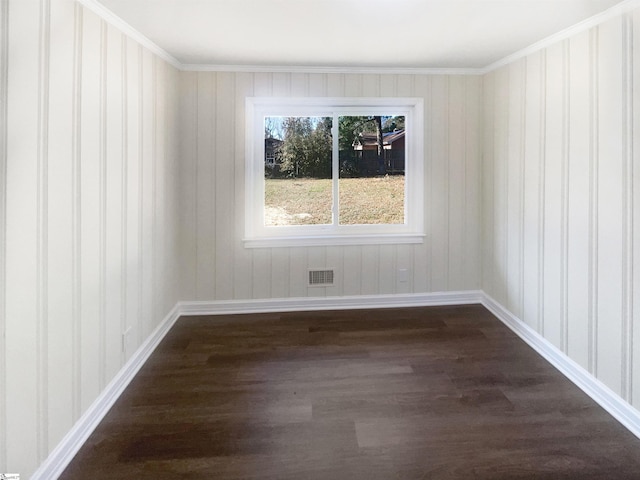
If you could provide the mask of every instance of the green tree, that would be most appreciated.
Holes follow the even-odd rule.
[[[287,176],[301,178],[307,177],[320,178],[331,178],[332,151],[331,132],[331,118],[303,117],[287,117],[282,121],[283,141],[279,148],[279,153],[281,160],[281,169]]]
[[[382,127],[383,133],[392,132],[397,130],[401,130],[405,129],[405,116],[393,116],[391,117],[384,117],[383,123]]]

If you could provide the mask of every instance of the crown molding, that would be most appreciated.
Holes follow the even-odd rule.
[[[156,55],[166,61],[177,69],[182,70],[182,64],[177,59],[167,52],[126,22],[121,18],[108,9],[97,0],[76,0],[82,5],[92,11],[108,23],[143,46]]]
[[[629,12],[640,7],[640,0],[626,0],[600,13],[586,19],[572,26],[558,32],[525,48],[503,58],[481,69],[478,69],[478,73],[482,75],[493,71],[516,61],[527,56],[549,47],[556,43],[569,38],[601,24],[611,19]]]
[[[478,75],[482,73],[482,69],[478,68],[439,68],[417,67],[368,67],[364,66],[360,67],[356,66],[300,66],[234,65],[197,64],[182,64],[182,71],[207,72],[239,72],[262,73],[305,73],[336,74],[388,74],[411,75]]]

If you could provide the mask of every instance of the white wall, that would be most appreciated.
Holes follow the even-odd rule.
[[[640,105],[640,9],[618,17],[484,76],[483,254],[483,290],[630,403],[640,408],[640,355],[634,345],[640,345]]]
[[[448,291],[478,289],[480,282],[480,136],[481,78],[477,76],[450,76],[347,74],[187,72],[181,74],[181,145],[184,244],[188,255],[183,281],[187,298],[202,300],[245,299]],[[244,223],[244,109],[246,96],[416,96],[425,98],[425,219],[427,238],[423,245],[395,245],[245,249],[242,242]],[[333,287],[307,288],[306,269],[326,267],[336,269],[336,283]],[[409,269],[409,282],[398,282],[397,269]]]
[[[0,472],[19,472],[27,479],[77,421],[133,352],[178,301],[177,196],[177,71],[71,0],[0,0],[0,333]],[[129,327],[133,328],[123,353],[121,333]]]

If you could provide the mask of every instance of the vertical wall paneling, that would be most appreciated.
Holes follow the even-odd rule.
[[[633,379],[632,369],[633,357],[633,223],[633,99],[633,26],[631,14],[622,17],[622,101],[623,123],[622,137],[623,141],[623,163],[622,168],[623,196],[622,266],[623,270],[622,303],[622,343],[621,347],[622,355],[622,397],[629,402],[632,402]]]
[[[7,465],[7,447],[6,388],[6,297],[5,290],[6,280],[6,207],[7,175],[7,131],[8,127],[7,108],[8,90],[7,92],[8,71],[9,11],[9,0],[0,0],[0,465]]]
[[[479,286],[479,266],[469,275],[465,268],[479,264],[480,220],[468,222],[480,202],[480,163],[478,127],[479,123],[480,79],[404,75],[199,72],[182,74],[181,91],[181,118],[193,127],[184,127],[181,132],[181,154],[188,168],[190,155],[197,155],[197,175],[183,173],[182,209],[195,215],[192,227],[187,229],[182,245],[194,245],[193,266],[189,267],[197,276],[197,296],[198,300],[372,294],[457,289],[467,284]],[[247,96],[270,96],[275,95],[350,96],[372,96],[417,95],[425,98],[427,105],[425,135],[426,205],[425,216],[430,229],[424,244],[408,246],[385,245],[245,249],[242,242],[244,202],[244,105]],[[307,288],[307,270],[313,268],[332,268],[336,270],[336,281],[332,287]],[[409,281],[398,282],[397,275],[400,268],[408,270]],[[456,239],[455,257],[449,255],[449,238]]]
[[[447,269],[449,264],[448,237],[449,228],[448,219],[448,180],[447,176],[448,154],[447,150],[448,142],[447,130],[449,115],[448,109],[449,89],[447,77],[438,76],[432,79],[432,87],[430,102],[432,113],[426,121],[430,123],[431,131],[430,142],[424,146],[431,151],[431,166],[430,193],[429,204],[433,206],[431,229],[428,233],[431,238],[430,276],[431,288],[435,291],[443,291],[447,289],[448,277]]]
[[[335,270],[334,277],[334,285],[326,288],[326,292],[327,296],[338,296],[342,294],[344,287],[343,264],[344,262],[344,251],[343,247],[332,247],[326,249],[326,262],[327,268],[331,268]],[[293,291],[289,295],[294,296]],[[294,283],[292,282],[292,287]]]
[[[396,258],[396,267],[395,288],[395,292],[399,294],[404,294],[413,292],[413,287],[414,279],[413,270],[415,264],[413,260],[415,250],[414,246],[400,245],[397,247]],[[407,271],[406,280],[404,280],[400,275],[401,271]]]
[[[14,359],[6,365],[6,406],[7,412],[6,437],[12,440],[7,443],[7,469],[11,471],[22,465],[32,468],[37,465],[40,433],[36,415],[39,411],[38,398],[38,365],[35,353],[37,346],[37,323],[38,313],[36,303],[38,288],[37,278],[38,182],[38,94],[39,50],[39,16],[34,14],[33,3],[12,1],[9,6],[8,69],[7,91],[11,97],[7,102],[6,229],[6,286],[6,359]]]
[[[524,283],[525,276],[524,263],[525,247],[524,249],[525,215],[525,198],[527,190],[525,180],[525,161],[527,121],[527,63],[525,58],[521,63],[521,71],[519,88],[520,92],[520,109],[519,116],[520,130],[518,150],[519,160],[519,174],[518,183],[520,190],[519,198],[520,216],[518,228],[519,244],[518,266],[519,276],[518,281],[520,290],[517,301],[521,318],[524,316]]]
[[[74,141],[68,132],[73,132],[74,90],[74,2],[70,0],[51,3],[50,28],[49,110],[48,123],[47,213],[48,232],[47,243],[47,343],[56,348],[48,348],[46,354],[48,366],[47,379],[48,408],[46,412],[49,448],[55,446],[64,436],[74,422],[73,409],[68,408],[73,402],[74,350],[73,343],[74,333],[73,310],[74,242],[73,213],[74,195],[73,189],[68,187],[73,176]]]
[[[252,252],[253,257],[252,268],[252,277],[251,282],[253,295],[257,298],[271,298],[271,272],[270,268],[271,258],[271,249],[261,248]],[[307,289],[305,287],[305,294]]]
[[[561,267],[562,261],[561,252],[562,218],[561,181],[562,173],[564,108],[563,96],[564,50],[563,45],[559,43],[547,49],[547,85],[545,151],[545,170],[544,187],[545,191],[544,216],[544,265],[543,274],[544,304],[543,308],[545,337],[557,347],[561,349]]]
[[[292,260],[288,262],[289,270],[287,276],[290,280],[289,292],[291,297],[297,298],[306,296],[307,292],[307,282],[308,248],[304,247],[295,247],[290,249],[289,253]],[[332,261],[336,261],[336,257],[331,257]],[[246,251],[243,246],[240,247]],[[294,281],[293,279],[298,279],[298,281]]]
[[[523,158],[523,177],[526,181],[523,185],[524,194],[523,201],[523,219],[524,227],[522,236],[523,246],[523,281],[522,285],[523,303],[522,320],[532,328],[539,329],[541,324],[540,253],[540,236],[541,218],[540,211],[542,190],[541,185],[541,143],[543,110],[541,106],[543,102],[543,56],[539,53],[524,59],[525,63],[525,81],[526,87],[524,91],[525,105],[524,119],[525,133],[522,140],[524,149]]]
[[[141,306],[138,327],[140,339],[146,338],[149,332],[151,316],[153,287],[153,279],[151,275],[153,254],[151,235],[153,231],[153,220],[154,216],[153,201],[153,185],[156,181],[152,176],[153,168],[152,164],[154,160],[152,156],[155,147],[154,136],[154,128],[155,122],[153,105],[154,83],[153,56],[145,50],[141,50],[140,57],[141,74],[140,107],[140,155],[139,174],[140,182],[139,193],[140,197],[139,218],[141,227],[140,236],[140,296]]]
[[[72,176],[71,181],[72,203],[71,211],[72,221],[72,315],[72,392],[71,411],[73,420],[77,420],[81,413],[81,383],[82,379],[81,364],[81,275],[82,271],[81,262],[81,157],[82,71],[83,8],[76,2],[74,8],[74,31],[72,102],[72,129],[71,133],[72,149]]]
[[[153,250],[155,254],[153,261],[154,268],[152,274],[154,288],[152,300],[154,307],[152,314],[153,319],[161,318],[162,312],[165,312],[173,306],[166,306],[162,293],[165,289],[169,280],[167,246],[171,242],[166,229],[167,223],[167,215],[171,211],[165,189],[167,172],[170,165],[167,159],[167,140],[169,136],[162,134],[166,131],[167,121],[170,114],[165,92],[168,85],[167,64],[154,55],[154,98],[153,102],[154,108],[154,134],[153,177],[154,181],[153,190],[153,214],[154,218],[153,239]]]
[[[464,289],[474,290],[480,288],[481,278],[481,247],[482,243],[481,232],[482,211],[481,188],[482,171],[478,148],[482,141],[481,122],[482,102],[482,89],[481,78],[470,77],[466,79],[469,86],[466,90],[466,99],[467,105],[465,117],[467,124],[465,131],[465,183],[464,241],[465,263],[465,280]],[[422,246],[417,246],[415,250],[420,250]]]
[[[121,111],[121,157],[120,162],[121,174],[120,225],[121,233],[120,244],[121,254],[120,277],[121,297],[119,326],[121,337],[120,363],[124,364],[128,357],[128,345],[125,333],[128,329],[128,311],[129,299],[127,270],[128,266],[128,217],[129,207],[128,203],[129,195],[129,164],[128,160],[129,150],[128,122],[129,110],[128,106],[129,98],[128,51],[128,39],[124,36],[121,40],[121,77],[120,81],[122,94]]]
[[[467,82],[464,77],[452,77],[449,81],[448,110],[448,125],[447,132],[453,131],[460,132],[460,136],[447,134],[447,168],[448,198],[447,202],[448,244],[448,274],[447,289],[462,290],[465,274],[465,258],[463,254],[465,225],[464,221],[466,180],[465,158],[466,116],[466,96]]]
[[[215,226],[214,207],[213,203],[215,192],[211,187],[214,181],[214,171],[212,145],[212,133],[214,129],[214,114],[212,105],[214,96],[215,78],[214,74],[198,73],[198,99],[197,103],[198,117],[198,134],[197,139],[198,183],[197,187],[198,199],[198,221],[197,248],[202,260],[197,261],[199,275],[198,280],[198,299],[205,299],[214,294],[215,282],[215,258],[214,245],[215,237],[214,230]]]
[[[215,205],[216,232],[221,232],[216,237],[216,259],[215,263],[218,271],[225,272],[224,275],[216,275],[216,286],[217,298],[226,299],[233,299],[234,271],[234,216],[230,213],[235,210],[234,197],[234,182],[230,180],[235,178],[234,171],[235,167],[233,149],[235,145],[234,110],[235,86],[235,80],[232,73],[221,72],[217,74],[218,80],[216,94],[216,128],[215,132],[216,140],[215,160],[216,176],[215,188],[216,192]]]
[[[483,247],[482,266],[482,276],[481,283],[485,291],[492,296],[496,295],[494,284],[495,279],[494,268],[494,261],[495,249],[493,244],[494,230],[493,206],[495,181],[494,177],[495,171],[494,167],[495,147],[494,139],[495,121],[495,104],[496,72],[491,72],[483,77],[483,132],[482,143],[484,151],[482,157],[482,190],[483,194],[482,205],[482,242]]]
[[[509,70],[509,82],[507,87],[509,92],[508,116],[509,120],[507,129],[508,135],[506,175],[506,181],[507,189],[506,193],[507,237],[507,271],[506,282],[509,286],[506,307],[521,318],[522,292],[521,276],[522,268],[522,241],[521,232],[522,204],[521,200],[523,189],[521,182],[522,172],[521,142],[524,135],[522,119],[522,99],[524,95],[522,88],[523,80],[525,76],[524,61],[520,61],[510,65]]]
[[[623,187],[622,93],[622,22],[620,17],[599,26],[599,86],[598,90],[599,158],[607,164],[598,170],[598,188],[599,192],[598,213],[598,243],[601,253],[598,257],[598,318],[604,322],[598,329],[598,368],[596,375],[616,393],[621,394],[621,375],[622,310],[623,270],[622,263]]]
[[[108,26],[104,20],[100,19],[99,57],[99,110],[98,133],[99,137],[98,154],[98,244],[99,255],[98,260],[98,296],[99,300],[98,315],[99,331],[98,354],[98,369],[99,387],[101,391],[106,384],[106,363],[107,359],[106,344],[107,329],[106,308],[107,299],[106,288],[106,272],[107,254],[106,250],[107,234],[107,150],[107,131],[109,127],[107,123],[107,60],[108,38]]]
[[[599,106],[599,53],[598,49],[599,29],[596,27],[590,31],[590,125],[589,146],[590,150],[589,173],[590,178],[589,227],[589,286],[589,371],[595,375],[598,367],[598,257],[598,202],[599,196],[598,183],[599,159],[599,126],[598,122]]]
[[[326,83],[327,85],[327,95],[331,97],[332,96],[345,96],[345,74],[328,74]]]
[[[142,290],[141,265],[142,236],[141,231],[141,208],[142,204],[141,181],[142,164],[141,160],[142,104],[142,73],[141,48],[131,40],[127,40],[127,124],[128,128],[127,143],[127,162],[128,166],[127,175],[127,257],[128,267],[126,272],[128,292],[127,297],[127,324],[125,329],[129,331],[125,348],[125,357],[129,355],[131,345],[140,342],[142,333],[140,327]]]
[[[344,74],[344,96],[357,96],[362,91],[363,83],[363,76],[359,74]],[[378,81],[380,81],[380,76],[378,76]]]
[[[137,343],[142,343],[144,336],[144,314],[145,310],[144,303],[144,265],[143,252],[145,247],[144,242],[144,233],[145,229],[144,216],[145,207],[144,196],[144,188],[143,181],[145,172],[144,167],[145,146],[144,139],[146,122],[144,113],[145,109],[144,91],[148,81],[148,73],[145,73],[144,60],[144,51],[142,47],[137,45],[138,69],[138,80],[139,78],[137,93],[138,102],[137,109],[137,145],[138,149],[137,156],[137,176],[138,180],[137,191],[138,232],[137,241],[137,254],[138,262],[137,266],[138,290],[137,295],[139,300],[136,325]]]
[[[152,333],[153,319],[157,317],[160,307],[163,302],[159,295],[164,281],[162,261],[164,240],[162,236],[162,217],[163,207],[161,193],[164,157],[164,143],[162,135],[165,109],[163,92],[164,78],[163,80],[164,64],[157,57],[153,55],[151,73],[152,77],[151,118],[151,208],[151,247],[152,255],[150,259],[151,270],[150,277],[151,283],[149,329],[146,334]]]
[[[177,300],[177,286],[161,280],[154,295],[148,289],[153,271],[158,278],[178,256],[165,227],[176,223],[178,212],[168,200],[177,197],[177,189],[165,173],[175,163],[165,148],[151,149],[151,135],[171,148],[174,157],[177,134],[170,127],[163,103],[175,105],[175,88],[164,90],[166,78],[177,79],[177,72],[73,0],[0,0],[0,278],[0,392],[0,465],[3,471],[15,471],[28,479],[118,372],[123,363],[123,351],[134,352]],[[134,322],[143,321],[145,326],[124,345],[121,333]],[[153,88],[151,63],[157,62],[162,88]],[[153,232],[150,224],[154,211],[159,214],[159,227]],[[152,204],[150,195],[154,184],[158,205]]]
[[[429,273],[430,267],[428,263],[431,240],[430,214],[431,208],[424,208],[424,222],[426,235],[423,244],[414,246],[414,253],[412,269],[413,283],[413,291],[429,291]],[[425,118],[423,122],[423,134],[425,139],[430,138],[430,122],[429,118],[432,114],[430,106],[430,77],[424,76],[417,76],[414,80],[414,90],[412,95],[424,98]],[[425,145],[423,162],[424,178],[422,182],[425,188],[424,197],[426,199],[430,198],[430,190],[429,185],[431,163],[430,158],[430,149]]]
[[[508,136],[509,114],[509,95],[502,92],[509,92],[509,69],[504,69],[496,73],[496,88],[494,98],[496,113],[493,126],[494,156],[493,163],[495,182],[493,188],[493,200],[492,213],[494,220],[493,224],[494,240],[493,238],[494,250],[493,264],[494,277],[493,286],[495,298],[503,304],[507,304],[508,248],[507,240],[508,226],[507,206],[508,182]]]
[[[245,98],[253,95],[253,75],[249,73],[240,73],[235,75],[235,124],[234,171],[235,175],[233,180],[234,186],[235,200],[234,204],[236,209],[234,236],[235,253],[234,268],[234,298],[252,298],[252,286],[248,279],[252,270],[252,261],[251,252],[245,248],[241,240],[244,234],[244,208],[245,150],[244,124],[245,116]],[[300,289],[291,293],[294,297],[303,295],[302,282],[293,284]],[[298,262],[303,266],[306,262]]]
[[[562,92],[562,130],[561,173],[561,222],[561,243],[560,254],[561,258],[560,271],[561,280],[560,299],[560,316],[561,320],[560,331],[560,346],[562,351],[566,353],[568,349],[568,339],[567,335],[568,325],[568,308],[567,304],[568,292],[568,208],[569,182],[570,123],[570,99],[569,88],[571,76],[570,63],[570,44],[569,40],[562,41],[563,55]]]
[[[178,173],[180,182],[179,187],[181,194],[179,198],[180,222],[180,246],[182,253],[180,259],[182,267],[180,274],[181,284],[180,298],[197,298],[198,270],[196,264],[198,255],[196,234],[192,234],[196,229],[198,201],[197,196],[198,177],[197,172],[197,124],[198,110],[197,106],[198,86],[198,74],[194,72],[181,72],[179,80],[179,103],[180,111],[179,132],[180,166]]]
[[[37,273],[36,301],[37,305],[37,337],[36,348],[37,366],[38,440],[37,457],[38,461],[44,460],[48,449],[48,426],[47,422],[48,404],[48,279],[47,271],[48,261],[48,180],[49,145],[49,131],[48,127],[49,103],[50,21],[51,4],[49,0],[41,0],[40,5],[38,91],[38,122],[37,129],[38,143],[37,166],[37,251],[36,255]]]
[[[101,101],[100,82],[101,64],[100,59],[101,21],[91,12],[85,11],[83,18],[82,96],[81,101],[82,108],[81,153],[80,203],[81,207],[81,321],[81,357],[82,371],[81,384],[82,400],[81,407],[83,412],[100,391],[101,340],[100,309],[102,303],[100,296],[100,261],[101,257],[100,222],[100,139]]]
[[[397,259],[397,245],[380,245],[378,248],[378,261],[379,267],[378,272],[379,278],[378,282],[379,286],[379,293],[384,294],[391,294],[396,293]],[[363,261],[371,261],[368,258]]]
[[[284,298],[289,297],[290,293],[289,288],[293,281],[303,281],[304,277],[290,278],[290,263],[298,260],[291,257],[289,249],[279,248],[274,248],[271,252],[271,261],[269,266],[270,270],[270,279],[271,289],[270,296],[274,298]],[[220,269],[220,275],[223,276],[225,272],[230,271],[227,269],[224,270]]]
[[[547,158],[546,146],[547,134],[547,120],[548,116],[547,107],[548,102],[547,71],[547,52],[543,51],[541,56],[540,63],[541,70],[540,81],[541,88],[540,103],[539,146],[539,180],[538,187],[539,191],[538,220],[538,313],[537,332],[545,336],[545,307],[546,303],[544,275],[545,267],[545,242],[546,224],[545,209],[547,188],[546,183],[547,174],[546,170]]]
[[[123,293],[123,223],[127,213],[123,208],[123,181],[127,179],[123,168],[125,137],[123,133],[124,100],[123,81],[123,50],[124,38],[114,27],[106,25],[105,37],[106,47],[103,65],[105,69],[104,82],[104,115],[105,125],[104,134],[103,199],[103,226],[104,230],[103,275],[104,309],[103,313],[104,345],[104,384],[117,373],[121,366],[122,342],[121,336],[122,328],[122,307],[125,300]],[[113,264],[117,268],[107,268]]]
[[[640,126],[640,9],[636,9],[632,15],[632,35],[630,60],[632,64],[632,99],[630,103],[633,107],[633,117],[631,118],[633,129],[632,152],[632,172],[628,172],[633,179],[631,192],[633,214],[631,228],[633,237],[632,256],[633,285],[632,310],[630,318],[632,322],[631,350],[632,380],[630,401],[635,408],[640,408],[640,353],[634,350],[640,346],[640,130],[637,126]]]
[[[308,74],[307,77],[309,95],[314,96],[314,95],[321,96],[329,96],[328,91],[328,74],[320,74],[312,75]]]
[[[200,300],[371,294],[457,289],[480,285],[478,276],[480,220],[472,221],[480,201],[480,179],[479,124],[481,87],[479,78],[377,74],[331,74],[202,72],[181,74],[181,115],[185,124],[181,138],[181,155],[184,159],[182,209],[186,215],[196,215],[185,232],[182,242],[187,248],[185,270],[197,269],[196,298]],[[427,104],[425,135],[425,217],[429,229],[424,245],[385,245],[246,249],[242,243],[244,206],[244,110],[246,96],[271,96],[275,95],[382,96],[421,96]],[[307,270],[313,268],[334,268],[336,273],[334,286],[307,288]],[[408,269],[408,281],[398,282],[398,269]],[[197,157],[196,173],[188,166],[192,155]],[[449,238],[455,239],[455,248],[449,248]]]
[[[376,255],[378,254],[379,250],[378,246],[363,246],[362,248],[351,246],[342,247],[343,253],[342,273],[343,291],[343,295],[358,295],[365,291],[370,292],[377,291],[379,278],[378,273],[378,264]]]
[[[483,262],[482,288],[558,348],[632,405],[638,405],[638,371],[640,363],[634,350],[638,340],[638,257],[639,185],[637,144],[640,136],[637,130],[639,99],[637,26],[640,21],[639,11],[614,18],[486,75],[484,79],[485,130],[483,166]],[[503,267],[500,262],[506,257],[507,282],[503,284]],[[522,312],[516,307],[520,288],[522,296]],[[505,304],[500,292],[506,287],[509,302]],[[506,76],[511,76],[511,89],[505,89]],[[507,186],[506,203],[500,196]],[[508,154],[504,149],[505,136],[509,143]],[[521,249],[521,255],[514,255],[513,249]],[[523,271],[513,275],[521,263]],[[503,203],[510,213],[505,217]],[[500,99],[497,92],[506,92]]]
[[[583,140],[589,138],[590,98],[589,33],[585,32],[570,39],[569,67],[571,74],[569,80],[569,126],[567,176],[568,187],[566,209],[566,252],[565,265],[567,278],[566,303],[567,328],[566,333],[566,353],[584,368],[589,369],[588,353],[589,337],[589,261],[589,204],[590,200],[589,161],[590,157],[589,142]]]
[[[149,137],[150,147],[147,151],[149,164],[149,186],[148,190],[150,208],[149,213],[150,232],[148,256],[148,283],[149,289],[146,301],[148,306],[145,330],[145,337],[152,332],[152,323],[158,308],[158,299],[157,295],[158,289],[158,260],[159,256],[158,247],[159,240],[157,236],[158,232],[158,194],[159,144],[158,137],[159,105],[158,58],[152,55],[148,55],[150,62],[150,71],[151,83],[149,103],[150,109],[148,120],[150,127]]]

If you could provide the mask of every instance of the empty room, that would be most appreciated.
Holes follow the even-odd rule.
[[[640,0],[0,0],[0,479],[385,479],[640,478]]]

